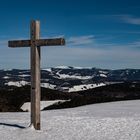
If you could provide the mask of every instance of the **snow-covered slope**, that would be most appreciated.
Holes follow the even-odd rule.
[[[29,82],[23,81],[24,80],[20,81],[15,81],[17,82],[10,81],[7,83],[5,83],[5,85],[12,86],[23,87],[21,86],[29,85]]]
[[[129,101],[109,103],[97,104],[91,105],[70,109],[57,110],[45,111],[41,113],[41,125],[42,129],[40,131],[36,131],[32,128],[28,128],[30,121],[30,113],[0,113],[0,139],[3,140],[60,140],[140,140],[140,110],[139,108],[140,104],[140,100],[136,101]]]
[[[66,100],[53,100],[51,101],[41,101],[40,104],[40,109],[43,110],[44,108],[54,104],[56,104],[60,102],[65,102]],[[25,103],[21,106],[21,109],[24,111],[30,111],[31,110],[31,106],[30,102],[27,102]],[[67,101],[68,101],[69,100],[67,100]]]
[[[82,85],[74,86],[71,88],[69,88],[68,92],[73,92],[86,90],[91,89],[102,86],[103,86],[107,85],[104,83],[101,83],[97,84],[88,84]]]

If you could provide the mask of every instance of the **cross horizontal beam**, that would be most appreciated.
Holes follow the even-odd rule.
[[[31,40],[18,40],[8,41],[8,46],[10,47],[14,47],[12,48],[17,47],[26,47],[31,46],[32,42],[35,46],[54,46],[61,45],[65,45],[65,42],[64,38],[55,38],[53,39],[45,39]]]

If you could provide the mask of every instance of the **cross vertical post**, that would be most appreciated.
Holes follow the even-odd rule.
[[[30,54],[31,58],[31,63],[30,61],[31,65],[31,124],[33,124],[34,128],[38,130],[40,130],[40,89],[41,91],[40,86],[40,46],[37,46],[36,44],[36,40],[39,40],[40,36],[40,22],[38,21],[31,21],[31,48],[30,46],[31,50],[31,56]]]

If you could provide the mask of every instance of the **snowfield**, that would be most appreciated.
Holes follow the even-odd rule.
[[[0,139],[3,140],[140,140],[140,99],[135,101],[126,101],[110,103],[97,104],[84,106],[71,109],[54,110],[41,112],[41,130],[39,131],[34,130],[32,127],[27,127],[30,123],[30,112],[22,113],[0,113]]]
[[[54,104],[58,104],[59,102],[63,103],[62,102],[70,101],[68,100],[53,100],[51,101],[41,101],[40,104],[40,110],[43,110],[44,108]],[[30,102],[25,102],[27,103],[24,103],[21,107],[22,110],[25,111],[30,111],[31,110],[31,106]]]
[[[89,84],[77,85],[70,88],[69,88],[68,92],[73,92],[86,90],[96,88],[97,87],[106,86],[106,84],[102,83],[98,83],[100,84]]]
[[[23,87],[21,86],[29,85],[29,82],[27,82],[23,80],[21,81],[19,81],[15,82],[11,81],[7,83],[5,83],[5,85],[12,86]]]

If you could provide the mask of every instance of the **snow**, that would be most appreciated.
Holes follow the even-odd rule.
[[[103,74],[107,74],[109,72],[100,70],[99,72]]]
[[[41,130],[36,132],[32,126],[28,127],[30,123],[30,112],[22,113],[0,113],[0,139],[5,140],[18,140],[16,139],[23,140],[140,140],[140,110],[139,108],[140,104],[140,100],[136,100],[134,101],[127,101],[110,103],[106,103],[90,105],[69,109],[54,110],[46,111],[41,112]]]
[[[65,69],[71,69],[67,66],[58,66],[54,68]]]
[[[68,67],[70,66],[58,66],[54,68],[65,69],[72,69],[70,68],[77,69],[91,69],[91,67],[84,67],[72,66]]]
[[[70,87],[68,92],[73,92],[80,91],[84,90],[91,89],[102,86],[103,86],[107,85],[104,83],[101,83],[97,84],[86,84],[73,86],[71,89]]]
[[[30,83],[25,81],[21,80],[23,81],[15,81],[17,82],[11,81],[7,83],[5,83],[5,85],[12,86],[14,86],[21,87],[26,85]]]
[[[52,72],[52,69],[50,68],[46,68],[48,69],[42,69],[42,70],[50,72]]]
[[[41,87],[52,89],[55,89],[56,87],[57,86],[52,84],[46,83],[41,83]]]
[[[4,75],[3,79],[9,79],[11,77],[5,76]]]
[[[106,77],[108,76],[104,74],[100,74],[101,77]]]
[[[77,85],[70,88],[68,87],[62,87],[63,90],[65,91],[65,90],[69,92],[73,92],[85,90],[92,89],[98,87],[107,85],[104,83],[100,83],[98,84],[87,84]],[[29,85],[31,83],[23,80],[21,81],[10,81],[7,83],[5,83],[5,85],[12,86],[21,87],[27,85]],[[41,83],[41,87],[52,89],[56,89],[57,87],[57,86],[52,84],[46,83]]]
[[[28,73],[30,70],[25,70],[23,71],[19,71],[20,74]]]
[[[4,84],[10,86],[22,87],[23,86],[28,85],[31,83],[23,80],[21,81],[10,81],[7,83]],[[54,85],[47,83],[41,83],[41,87],[53,89],[55,89],[56,85]]]
[[[54,100],[50,101],[41,101],[40,104],[40,109],[43,110],[44,108],[57,103],[60,102],[64,102],[67,100]],[[21,107],[21,109],[24,111],[29,111],[30,113],[30,109],[31,107],[30,102],[28,102],[24,103]]]
[[[83,80],[90,79],[93,77],[91,76],[83,76],[75,75],[61,74],[59,72],[56,74],[59,75],[60,80],[61,79],[67,79],[65,78],[70,79],[79,79]]]
[[[75,66],[72,68],[77,69],[93,69],[90,67],[79,67]]]
[[[29,77],[31,75],[25,74],[23,74],[18,76],[22,77]]]

